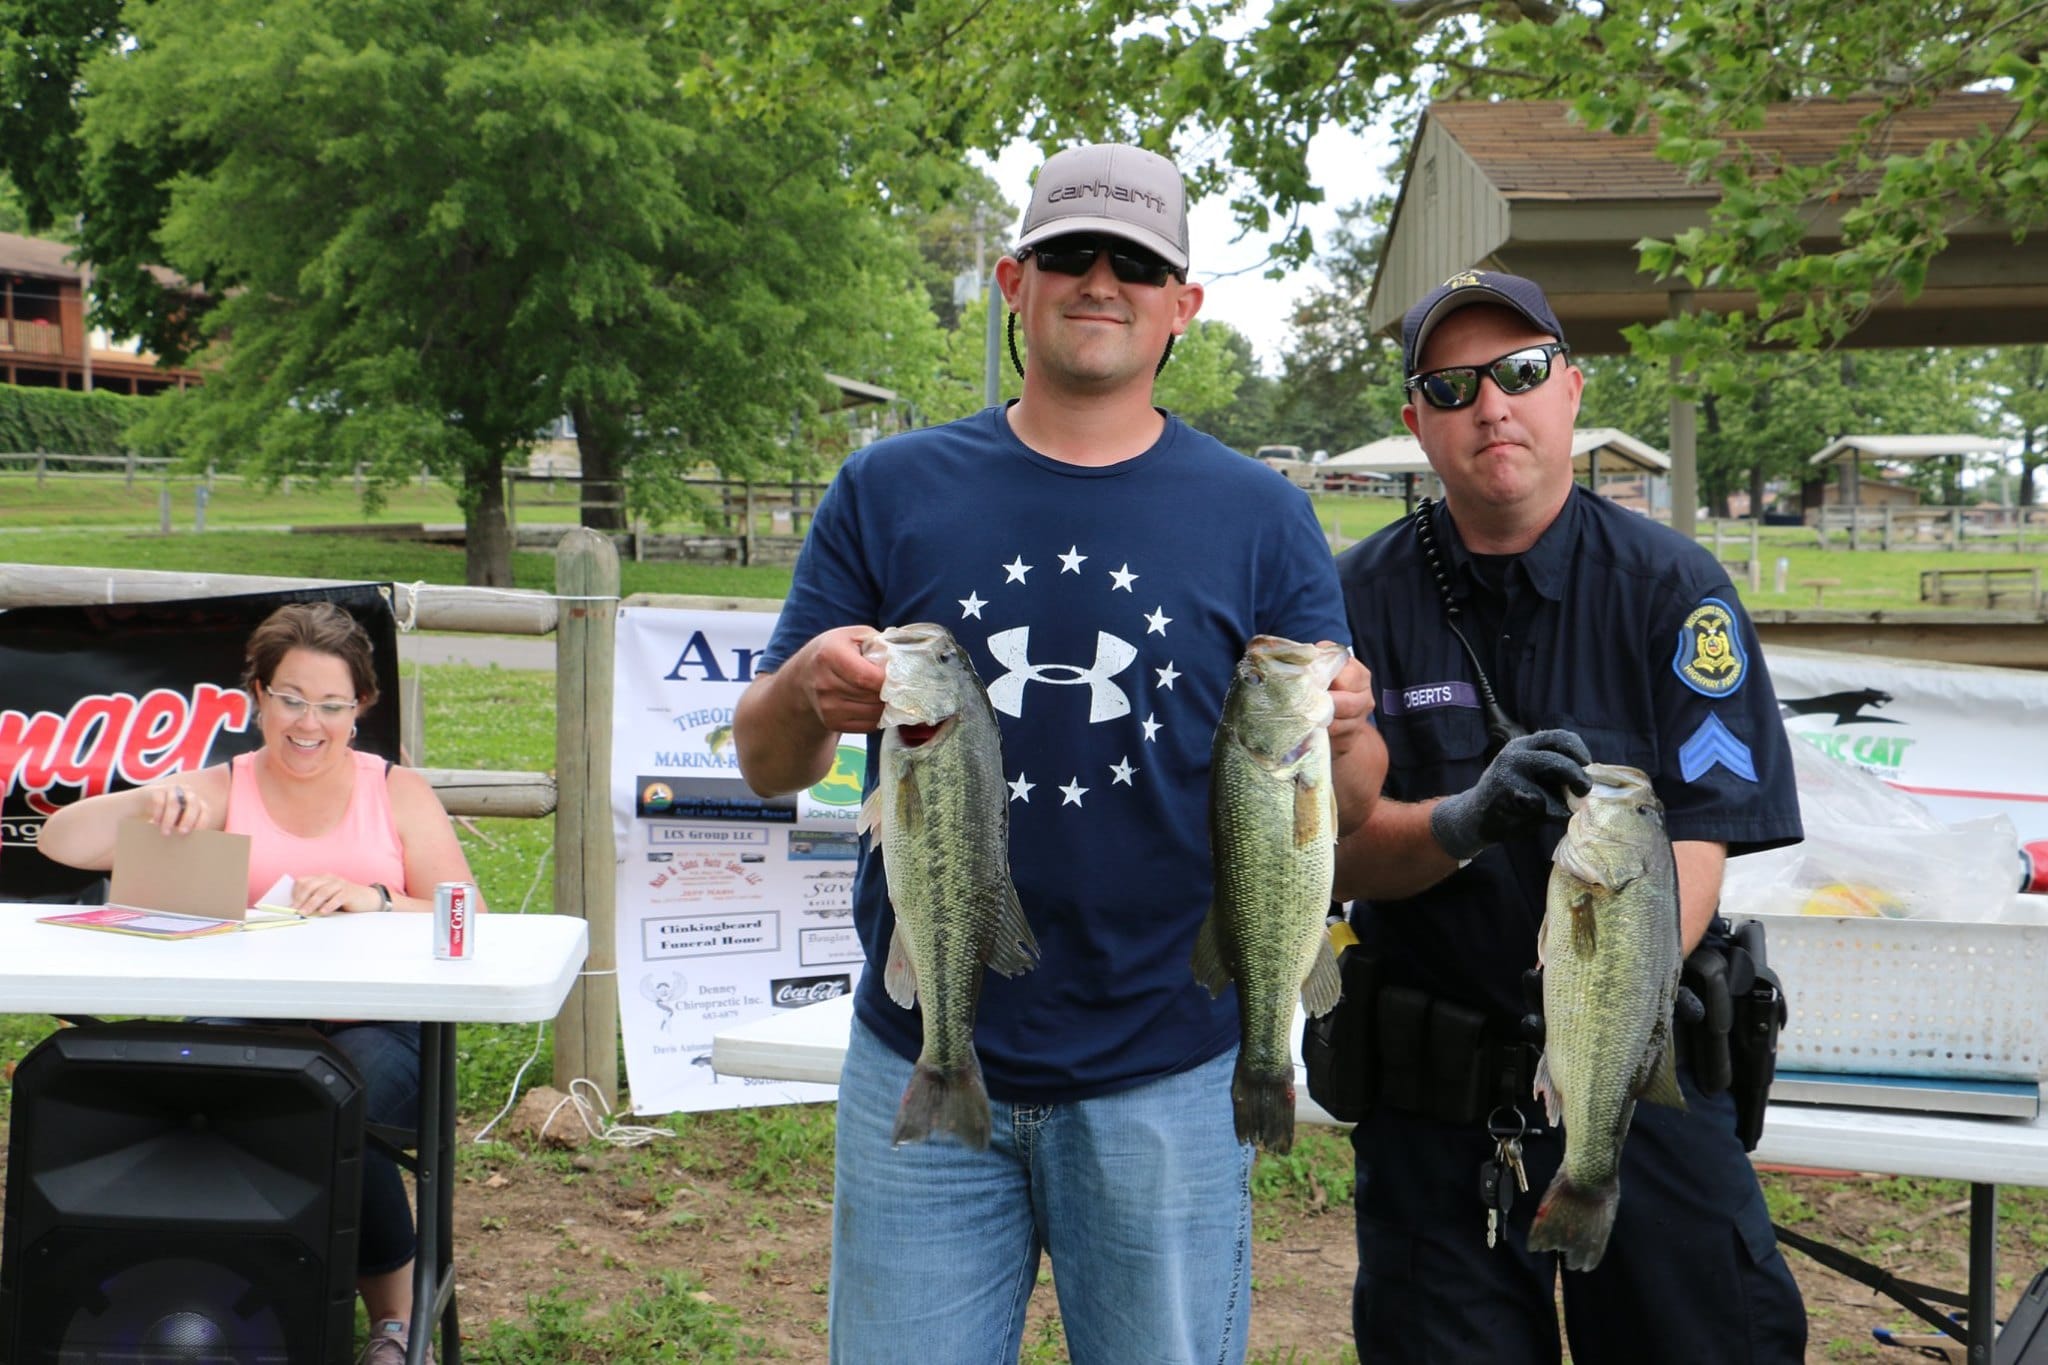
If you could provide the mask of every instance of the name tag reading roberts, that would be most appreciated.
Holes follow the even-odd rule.
[[[1482,707],[1476,689],[1469,681],[1452,680],[1443,682],[1383,688],[1379,710],[1385,715],[1396,716],[1446,707],[1453,707],[1477,710]]]

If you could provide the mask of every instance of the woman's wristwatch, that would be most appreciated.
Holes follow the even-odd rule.
[[[379,899],[378,911],[388,912],[393,910],[393,904],[391,895],[387,887],[381,883],[372,883],[371,888],[377,892]]]

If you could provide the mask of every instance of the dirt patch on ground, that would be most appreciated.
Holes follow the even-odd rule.
[[[693,1141],[685,1162],[677,1151],[594,1149],[575,1155],[465,1160],[458,1197],[461,1303],[467,1324],[525,1316],[527,1297],[560,1286],[598,1306],[642,1292],[659,1271],[681,1269],[701,1281],[703,1292],[735,1310],[765,1352],[798,1361],[821,1360],[831,1219],[827,1196],[817,1191],[769,1191],[742,1185],[750,1153]],[[1349,1345],[1349,1287],[1356,1263],[1350,1209],[1310,1199],[1260,1202],[1255,1216],[1253,1360],[1335,1362]],[[1968,1216],[1961,1186],[1940,1183],[1776,1173],[1767,1179],[1804,1234],[1864,1254],[1896,1277],[1963,1292],[1966,1277]],[[1793,1252],[1787,1255],[1806,1298],[1811,1323],[1809,1361],[1900,1360],[1910,1356],[1874,1342],[1871,1328],[1921,1332],[1919,1321],[1863,1286]],[[2047,1258],[2038,1191],[2001,1222],[2001,1317]],[[1056,1339],[1052,1288],[1047,1282],[1034,1297],[1026,1348]]]
[[[830,1235],[829,1195],[799,1161],[794,1182],[778,1183],[775,1161],[745,1132],[701,1131],[637,1148],[593,1146],[577,1152],[522,1146],[463,1147],[458,1160],[456,1201],[459,1301],[466,1337],[475,1338],[493,1322],[528,1319],[532,1301],[552,1294],[585,1302],[593,1313],[659,1290],[662,1274],[684,1271],[707,1297],[733,1310],[747,1338],[741,1358],[822,1361]],[[1350,1210],[1311,1191],[1307,1198],[1261,1200],[1255,1208],[1253,1360],[1300,1365],[1339,1361],[1349,1345],[1349,1287],[1356,1264]],[[1967,1265],[1968,1200],[1961,1185],[1868,1177],[1775,1173],[1766,1177],[1776,1205],[1805,1235],[1860,1253],[1900,1279],[1963,1291]],[[1915,1357],[1872,1340],[1872,1327],[1923,1333],[1919,1321],[1866,1288],[1795,1253],[1787,1255],[1810,1310],[1810,1361],[1904,1360]],[[2048,1194],[2024,1190],[2000,1211],[2001,1318],[2048,1258]],[[1063,1359],[1048,1273],[1034,1298],[1025,1354],[1030,1361]]]

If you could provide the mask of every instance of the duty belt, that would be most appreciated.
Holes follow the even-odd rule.
[[[1529,1100],[1538,1052],[1514,1035],[1515,1025],[1497,1023],[1483,1013],[1410,987],[1380,985],[1373,1002],[1372,1078],[1366,1090],[1374,1103],[1443,1122],[1460,1123],[1484,1121],[1497,1106]]]

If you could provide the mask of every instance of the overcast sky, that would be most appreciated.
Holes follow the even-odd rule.
[[[1192,275],[1207,287],[1201,317],[1226,321],[1250,338],[1267,374],[1277,375],[1296,301],[1322,277],[1309,265],[1278,281],[1264,278],[1271,236],[1237,238],[1240,231],[1223,197],[1217,196],[1190,205]],[[1384,142],[1340,131],[1321,133],[1310,146],[1310,170],[1315,183],[1324,190],[1326,201],[1303,211],[1303,220],[1322,245],[1335,227],[1338,208],[1385,189],[1380,170],[1390,156]],[[1037,149],[1022,141],[1012,143],[990,168],[1008,200],[1020,208],[1027,201],[1030,180],[1042,158]]]

